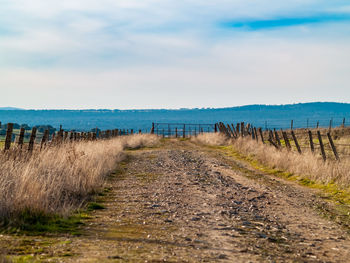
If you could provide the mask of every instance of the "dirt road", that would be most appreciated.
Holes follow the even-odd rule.
[[[128,151],[127,161],[110,177],[108,183],[111,190],[103,199],[106,209],[95,211],[82,228],[83,235],[79,237],[58,237],[60,241],[44,248],[40,254],[33,256],[46,261],[77,262],[350,262],[350,241],[346,229],[320,216],[317,207],[327,205],[312,190],[268,175],[264,175],[238,160],[226,157],[217,150],[197,145],[189,141],[166,140],[161,147]],[[10,237],[3,236],[4,241]]]

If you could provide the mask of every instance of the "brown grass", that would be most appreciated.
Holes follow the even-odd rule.
[[[332,160],[324,162],[319,154],[314,154],[309,151],[304,151],[302,155],[294,151],[289,151],[285,148],[278,150],[272,146],[266,144],[258,143],[248,138],[239,138],[235,140],[226,141],[226,145],[231,144],[237,152],[252,158],[262,164],[269,167],[279,169],[324,184],[335,183],[343,188],[347,188],[350,187],[350,163],[349,159],[345,159],[339,162]],[[223,145],[220,143],[225,142],[220,134],[210,134],[212,135],[197,136],[196,140],[205,144],[218,145]]]
[[[215,146],[223,145],[227,145],[229,141],[223,134],[219,133],[203,133],[191,138],[191,140],[198,143],[198,142],[201,143],[209,145],[217,145]]]
[[[66,215],[73,210],[81,206],[91,194],[99,190],[103,185],[105,177],[110,173],[123,158],[123,149],[127,147],[132,148],[143,146],[149,146],[157,142],[158,138],[152,135],[134,135],[106,140],[77,142],[64,144],[60,146],[49,147],[42,151],[36,150],[29,156],[14,149],[9,152],[0,154],[0,219],[9,219],[14,218],[25,211],[30,211],[42,213]]]

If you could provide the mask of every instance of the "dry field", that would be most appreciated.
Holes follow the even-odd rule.
[[[124,148],[134,148],[152,145],[158,141],[157,136],[145,135],[133,135],[107,140],[74,142],[46,148],[40,151],[40,147],[36,148],[32,154],[14,147],[9,151],[0,153],[0,215],[1,221],[6,223],[23,218],[23,213],[38,214],[48,214],[69,215],[73,210],[78,208],[93,194],[100,190],[103,185],[105,177],[109,174],[124,157],[123,152]]]

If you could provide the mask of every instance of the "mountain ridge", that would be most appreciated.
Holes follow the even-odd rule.
[[[89,108],[83,109],[26,109],[14,107],[0,107],[0,110],[4,110],[35,111],[93,111],[126,111],[124,112],[131,111],[141,111],[139,112],[148,111],[175,111],[198,110],[228,110],[245,109],[268,108],[291,108],[313,106],[350,106],[350,103],[340,102],[307,102],[303,103],[279,104],[250,104],[237,106],[227,107],[214,107],[192,108],[180,108],[176,109],[168,108],[170,109],[164,108],[142,109],[102,109],[104,108],[98,109],[87,109]]]
[[[318,122],[321,127],[327,127],[331,121],[334,126],[340,125],[345,117],[346,124],[350,126],[350,103],[324,102],[315,102],[311,103],[303,103],[280,105],[263,105],[255,104],[236,107],[218,108],[171,109],[117,110],[109,110],[105,109],[93,110],[0,110],[0,122],[5,123],[12,122],[31,126],[42,125],[51,125],[57,129],[61,124],[65,129],[84,130],[90,130],[97,127],[103,129],[114,129],[116,128],[149,131],[152,122],[159,123],[180,123],[203,124],[212,124],[220,121],[228,123],[248,122],[257,127],[284,129],[289,127],[292,119],[294,122],[294,127],[315,127]]]

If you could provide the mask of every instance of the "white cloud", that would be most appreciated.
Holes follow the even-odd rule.
[[[247,32],[243,30],[230,30],[217,27],[220,22],[233,19],[248,20],[300,16],[325,12],[347,12],[348,8],[346,1],[306,0],[281,1],[273,0],[221,0],[204,2],[199,0],[176,1],[172,0],[30,0],[0,0],[0,88],[6,102],[16,102],[25,107],[89,107],[131,108],[205,106],[227,106],[254,103],[278,103],[311,100],[339,100],[350,95],[347,87],[350,55],[349,27],[347,23],[305,26],[289,28],[276,28],[266,31]],[[2,28],[11,33],[2,35]]]
[[[19,104],[13,106],[63,108],[128,108],[193,107],[228,106],[255,103],[289,103],[309,100],[334,101],[342,101],[350,96],[350,92],[347,85],[350,81],[349,70],[350,49],[348,45],[338,44],[331,45],[326,43],[318,45],[282,42],[278,42],[273,39],[254,40],[243,43],[228,42],[218,45],[205,56],[178,60],[174,63],[161,66],[154,65],[144,66],[132,66],[124,68],[104,70],[80,69],[73,70],[51,69],[44,70],[40,69],[32,70],[25,69],[0,71],[0,84],[3,101],[15,101]]]

